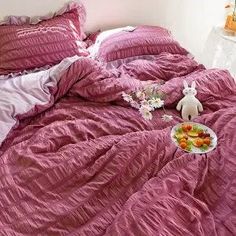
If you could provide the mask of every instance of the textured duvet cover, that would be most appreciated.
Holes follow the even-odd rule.
[[[0,151],[0,235],[92,235],[177,236],[217,236],[236,235],[236,84],[227,71],[217,70],[207,70],[188,57],[168,54],[164,53],[152,60],[137,60],[112,70],[108,70],[96,61],[88,58],[75,58],[65,65],[41,73],[39,78],[45,82],[38,87],[43,89],[34,90],[34,102],[28,97],[30,93],[19,90],[21,94],[19,104],[26,104],[22,111],[17,107],[12,108],[12,117],[15,121],[1,138],[2,145]],[[183,78],[189,82],[195,80],[197,85],[198,97],[204,107],[204,111],[195,121],[205,124],[214,130],[218,137],[218,144],[215,150],[207,154],[189,154],[177,148],[171,141],[170,134],[172,126],[182,121],[175,109],[176,104],[182,97],[182,88]],[[166,94],[165,105],[166,111],[174,117],[173,121],[166,122],[161,119],[162,110],[154,111],[152,121],[145,121],[136,110],[128,106],[121,98],[122,91],[130,92],[151,83],[161,83],[161,90]],[[38,77],[32,74],[32,78]]]

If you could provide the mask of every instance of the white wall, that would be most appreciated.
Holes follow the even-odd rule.
[[[182,45],[192,52],[199,59],[208,35],[213,25],[223,24],[224,6],[225,0],[82,0],[87,9],[88,17],[86,28],[89,31],[100,28],[104,29],[122,25],[128,25],[147,24],[160,25],[169,28]],[[67,0],[0,0],[0,18],[6,15],[41,15],[60,8]]]
[[[201,52],[203,49],[208,36],[213,26],[219,25],[223,25],[224,21],[224,10],[225,0],[163,0],[159,0],[155,2],[157,8],[161,9],[161,14],[156,14],[156,22],[165,27],[169,28],[178,40],[195,55],[200,59]]]
[[[157,24],[156,20],[156,16],[158,12],[156,5],[157,0],[98,0],[82,0],[87,9],[88,18],[87,25],[87,30],[93,30],[97,28],[110,28],[115,25],[120,26],[120,25],[135,24],[135,25],[142,24],[153,24],[153,25]]]

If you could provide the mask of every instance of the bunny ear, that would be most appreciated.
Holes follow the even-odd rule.
[[[183,81],[184,87],[184,88],[188,88],[188,84],[186,80]]]
[[[196,84],[194,80],[191,85],[191,87],[195,89],[196,88]]]

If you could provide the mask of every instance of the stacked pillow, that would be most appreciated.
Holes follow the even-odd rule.
[[[19,17],[8,17],[5,22],[0,23],[0,75],[5,75],[11,73],[18,73],[26,70],[30,70],[47,66],[55,65],[65,58],[76,55],[87,56],[86,44],[82,41],[85,37],[83,26],[85,19],[85,9],[81,3],[70,2],[63,8],[52,16],[48,16],[39,18]]]

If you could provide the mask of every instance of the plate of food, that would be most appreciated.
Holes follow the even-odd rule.
[[[178,124],[172,128],[171,133],[171,137],[172,141],[176,144],[176,146],[187,152],[194,153],[206,153],[211,151],[216,147],[217,143],[217,137],[213,130],[202,124],[193,122],[186,122]]]

